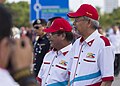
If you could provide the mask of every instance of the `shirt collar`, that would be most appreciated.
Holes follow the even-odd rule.
[[[69,44],[69,45],[63,48],[58,51],[55,49],[53,49],[53,52],[57,52],[58,55],[62,53],[64,56],[66,55],[68,51],[72,48],[72,44]]]
[[[72,45],[73,44],[69,44],[69,45],[65,47],[60,50],[64,56],[65,55],[66,55],[69,50],[71,49]]]
[[[80,39],[81,44],[84,40],[90,47],[93,43],[95,38],[98,34],[99,34],[97,30],[95,30],[85,41],[83,37]]]

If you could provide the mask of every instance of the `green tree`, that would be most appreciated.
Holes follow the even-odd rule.
[[[112,26],[110,25],[118,24],[119,26],[120,22],[120,17],[119,12],[120,14],[120,8],[116,8],[118,9],[114,9],[112,13],[106,14],[105,12],[105,14],[100,16],[100,25],[105,28]]]
[[[18,27],[25,26],[29,26],[30,25],[29,20],[29,6],[28,2],[26,2],[20,1],[22,2],[14,3],[15,2],[11,3],[5,3],[6,7],[8,7],[10,10],[12,14],[13,18],[13,24]]]

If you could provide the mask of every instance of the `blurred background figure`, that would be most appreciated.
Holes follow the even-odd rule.
[[[0,0],[0,3],[3,3],[7,0]]]
[[[115,55],[114,69],[114,74],[117,76],[119,74],[120,68],[120,31],[117,25],[113,25],[111,29],[109,30],[111,31],[108,37],[112,44],[114,49]]]
[[[20,32],[19,28],[18,28],[14,26],[12,29],[12,32],[13,38],[20,38]]]
[[[7,8],[6,10],[3,4],[0,4],[0,86],[14,86],[15,85],[15,81],[14,80],[11,76],[8,70],[7,71],[9,60],[10,50],[9,43],[10,45],[8,38],[10,37],[11,33],[11,29],[9,28],[12,28],[12,19],[11,15],[8,11]]]
[[[43,32],[43,29],[46,28],[47,22],[43,19],[38,19],[34,21],[33,26],[34,30],[36,34],[36,38],[34,44],[34,53],[33,64],[34,68],[33,68],[36,78],[37,76],[39,71],[42,63],[43,61],[43,59],[45,55],[49,50],[50,46],[50,44],[45,32]]]
[[[25,27],[23,25],[20,29],[20,36],[22,37],[26,36],[27,32]]]
[[[106,36],[106,34],[102,27],[100,27],[102,26],[98,27],[98,31],[101,35]]]
[[[23,39],[13,39],[11,38],[12,32],[13,23],[12,22],[12,17],[8,10],[8,9],[5,8],[3,4],[0,4],[0,28],[1,26],[0,31],[0,86],[33,86],[37,86],[35,78],[33,74],[31,73],[30,68],[31,63],[32,59],[32,48],[30,44],[30,40],[26,37]],[[22,43],[24,43],[24,46],[22,46]],[[19,82],[19,85],[18,84]]]

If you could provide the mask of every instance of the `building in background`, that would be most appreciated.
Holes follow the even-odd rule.
[[[120,0],[104,0],[104,5],[105,9],[104,7],[105,13],[109,13],[113,12],[114,9],[118,8],[119,3],[117,2]]]

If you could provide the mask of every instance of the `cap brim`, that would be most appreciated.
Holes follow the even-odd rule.
[[[47,28],[42,31],[49,33],[55,32],[58,31],[51,28]]]
[[[73,13],[68,13],[67,16],[71,18],[80,17],[80,14],[79,14],[75,12]]]

